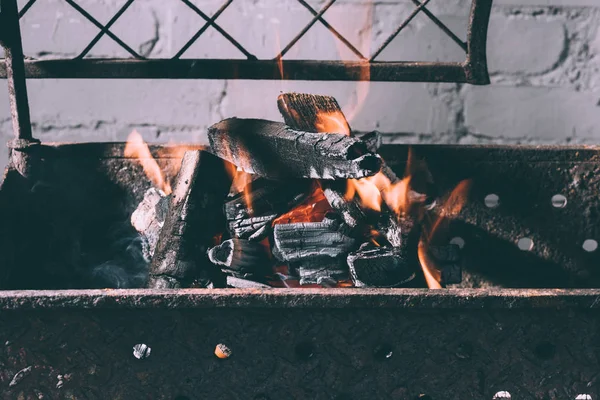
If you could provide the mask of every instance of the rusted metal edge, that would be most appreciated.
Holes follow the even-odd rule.
[[[357,308],[393,308],[409,310],[428,309],[561,309],[569,308],[586,309],[600,309],[600,289],[461,289],[439,290],[417,289],[266,289],[262,290],[218,289],[183,289],[165,290],[143,289],[117,290],[71,290],[49,291],[0,291],[0,310],[55,309],[193,309],[216,308],[307,308],[330,309]]]
[[[465,64],[456,62],[447,63],[433,62],[382,62],[303,60],[252,60],[230,59],[155,59],[147,60],[125,59],[77,59],[69,60],[30,60],[25,62],[25,77],[38,79],[51,78],[64,79],[73,78],[98,79],[102,78],[115,79],[237,79],[260,80],[302,80],[325,81],[396,81],[419,82],[467,82]],[[0,62],[0,78],[6,78],[6,66]],[[475,83],[471,77],[471,83]]]
[[[472,2],[470,17],[470,21],[468,26],[467,41],[468,50],[467,57],[464,67],[467,83],[482,85],[489,84],[490,82],[487,65],[486,47],[488,27],[493,0],[477,0]]]

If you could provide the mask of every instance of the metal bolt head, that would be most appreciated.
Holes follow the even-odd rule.
[[[220,343],[216,346],[215,350],[215,354],[217,358],[221,359],[225,359],[229,358],[232,354],[232,352],[230,348],[229,348],[225,345]]]
[[[144,359],[149,357],[151,353],[151,348],[145,344],[136,344],[133,348],[133,354],[135,358],[140,359]]]

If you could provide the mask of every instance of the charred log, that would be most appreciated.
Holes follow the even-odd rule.
[[[232,237],[259,241],[271,233],[271,224],[277,216],[298,204],[305,198],[308,185],[307,181],[302,181],[283,183],[260,179],[252,183],[251,188],[246,188],[246,192],[239,194],[225,204],[224,211],[228,224],[229,232]]]
[[[270,289],[271,287],[265,284],[258,282],[246,279],[236,277],[232,276],[227,276],[227,285],[228,287],[244,289]]]
[[[460,247],[454,244],[448,244],[446,245],[432,245],[428,246],[427,251],[430,257],[441,271],[441,284],[444,285],[462,283],[462,273]]]
[[[358,138],[366,145],[368,150],[373,153],[377,152],[382,144],[382,138],[380,132],[375,131],[364,134]]]
[[[149,287],[158,287],[167,288],[188,286],[194,278],[205,278],[216,271],[208,259],[206,252],[216,234],[223,231],[224,223],[222,205],[231,183],[226,172],[223,161],[203,151],[186,152],[171,195],[168,212],[156,246],[150,267]]]
[[[291,264],[291,267],[296,270],[300,278],[300,285],[317,284],[328,287],[334,286],[338,281],[348,279],[349,272],[347,263],[345,257],[339,257],[333,258],[325,256],[319,256],[311,258],[305,259]]]
[[[359,250],[348,255],[347,260],[351,278],[356,287],[401,287],[406,285],[414,279],[416,275],[415,264],[411,256],[402,248],[373,247],[368,244],[364,244]]]
[[[146,192],[143,199],[131,216],[131,224],[138,232],[142,240],[142,253],[144,258],[147,262],[151,261],[156,245],[168,211],[169,203],[169,196],[154,188],[150,188]]]
[[[348,135],[350,131],[350,127],[341,110],[341,108],[334,97],[301,93],[286,93],[279,95],[277,103],[279,110],[283,117],[286,124],[294,129],[310,132],[320,132],[337,133]]]
[[[270,262],[264,246],[259,243],[241,239],[229,239],[207,251],[210,262],[220,267],[223,272],[233,274],[238,274],[246,276],[249,274],[266,273]]]
[[[340,226],[339,222],[331,219],[326,219],[321,222],[315,222],[284,224],[275,225],[273,235],[273,246],[272,253],[278,260],[286,262],[293,262],[306,259],[313,258],[327,257],[332,258],[343,256],[352,250],[356,245],[356,241],[342,232],[343,228]]]
[[[281,123],[265,120],[232,118],[221,121],[209,128],[208,134],[212,153],[234,164],[246,172],[253,173],[269,178],[314,178],[318,179],[359,178],[373,175],[379,171],[381,166],[381,159],[378,155],[368,152],[366,145],[357,139],[338,134],[324,135],[308,132],[293,130]]]

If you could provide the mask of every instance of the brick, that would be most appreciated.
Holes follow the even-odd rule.
[[[495,137],[518,138],[530,138],[544,140],[574,138],[600,138],[600,109],[598,105],[600,97],[600,92],[579,92],[561,88],[515,87],[490,86],[486,87],[467,87],[465,95],[465,122],[471,132]]]
[[[494,0],[494,6],[506,5],[523,6],[553,6],[576,7],[600,7],[600,3],[596,0]]]
[[[529,75],[538,74],[552,69],[554,65],[558,63],[565,46],[566,37],[565,28],[562,22],[557,20],[548,20],[532,18],[519,18],[500,16],[493,16],[490,21],[488,36],[488,66],[491,73],[525,74]]]

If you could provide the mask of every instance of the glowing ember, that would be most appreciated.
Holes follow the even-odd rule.
[[[280,224],[287,224],[301,222],[322,222],[326,213],[333,210],[327,201],[320,186],[316,185],[311,194],[305,201],[290,211],[280,216],[273,221],[273,225]]]
[[[427,285],[429,289],[441,289],[442,287],[440,283],[441,281],[441,274],[439,270],[435,265],[432,259],[428,256],[427,251],[427,245],[421,240],[418,246],[418,257]]]
[[[135,158],[139,162],[147,176],[156,187],[161,190],[167,195],[171,193],[172,189],[170,184],[166,179],[162,170],[152,155],[148,146],[144,141],[142,137],[135,129],[129,136],[124,151],[125,157]]]

